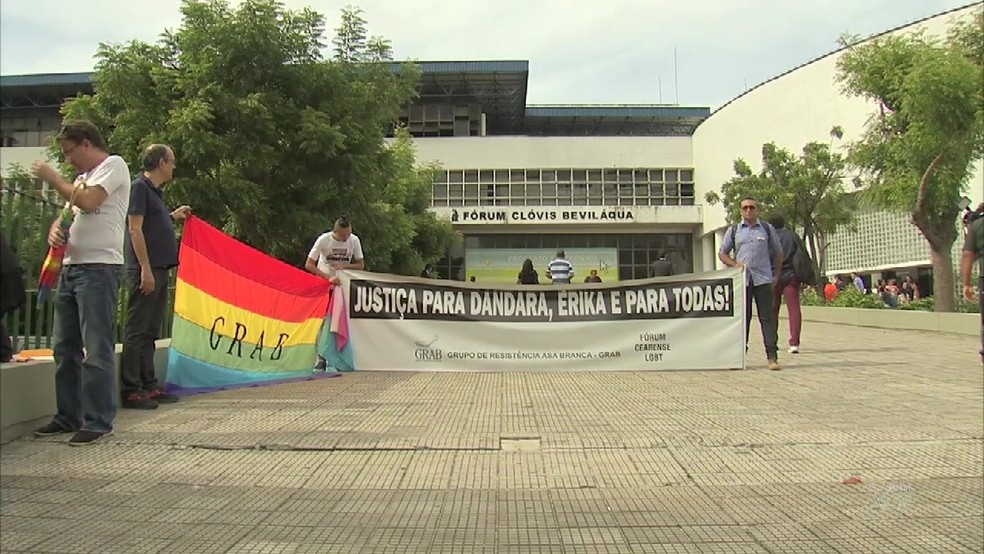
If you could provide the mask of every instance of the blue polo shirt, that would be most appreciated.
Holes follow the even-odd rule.
[[[730,254],[738,245],[736,261],[746,265],[751,284],[756,286],[770,284],[774,281],[774,273],[773,266],[775,255],[783,250],[779,241],[777,232],[769,224],[757,220],[750,225],[743,220],[737,227],[736,236],[732,236],[731,227],[726,233],[719,250],[720,254]]]
[[[142,228],[151,267],[169,269],[178,266],[178,245],[170,213],[164,201],[162,191],[142,174],[131,183],[128,215],[144,215]],[[139,269],[139,262],[136,257],[128,232],[125,239],[125,259],[127,269]]]

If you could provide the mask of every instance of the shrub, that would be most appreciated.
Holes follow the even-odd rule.
[[[801,293],[801,305],[806,306],[824,306],[827,304],[823,295],[814,287],[806,287]]]
[[[835,307],[861,308],[870,309],[880,309],[885,307],[884,303],[878,295],[872,294],[864,294],[853,286],[849,286],[840,292],[833,302],[828,305]]]

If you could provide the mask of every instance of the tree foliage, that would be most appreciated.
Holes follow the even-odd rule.
[[[863,188],[862,199],[876,208],[909,214],[912,222],[929,242],[934,271],[934,292],[937,311],[952,311],[954,304],[954,282],[951,249],[958,236],[958,203],[972,175],[974,162],[984,158],[984,12],[974,9],[974,15],[952,27],[947,37],[941,40],[919,33],[892,35],[857,44],[845,52],[838,62],[838,80],[847,94],[872,101],[878,111],[867,123],[861,139],[850,145],[849,162],[861,172],[856,181]]]
[[[740,221],[740,200],[746,197],[754,197],[759,203],[761,216],[767,218],[777,214],[785,219],[787,227],[800,233],[811,252],[812,258],[821,271],[824,267],[826,238],[840,226],[853,224],[854,220],[854,200],[842,185],[846,174],[846,159],[834,151],[831,144],[812,142],[804,146],[799,156],[772,143],[763,144],[761,170],[756,174],[744,159],[734,160],[735,176],[722,185],[720,193],[713,191],[706,194],[705,199],[711,205],[721,203],[727,208],[729,224]],[[832,138],[840,139],[841,129],[836,127],[831,132]]]
[[[404,133],[389,148],[383,140],[398,120],[401,108],[416,99],[420,71],[413,63],[402,64],[396,72],[389,63],[372,63],[392,58],[388,42],[378,37],[366,38],[367,24],[357,9],[345,8],[335,41],[336,60],[323,59],[325,17],[309,9],[290,11],[274,0],[246,0],[233,9],[226,0],[184,0],[181,9],[183,19],[179,29],[165,31],[155,45],[136,41],[118,45],[101,44],[97,54],[94,95],[69,100],[63,107],[65,117],[86,117],[106,131],[110,146],[136,169],[141,150],[153,141],[170,144],[177,155],[176,179],[167,189],[171,201],[192,205],[196,214],[250,245],[291,263],[301,264],[313,240],[340,215],[348,215],[365,243],[367,269],[411,273],[443,256],[456,237],[450,225],[428,212],[432,169],[415,167],[412,143]]]

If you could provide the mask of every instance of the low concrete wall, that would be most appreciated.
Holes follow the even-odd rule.
[[[981,314],[953,313],[940,313],[917,310],[877,309],[869,309],[838,307],[802,306],[803,320],[809,321],[880,328],[952,333],[975,336],[979,336],[981,332]],[[781,313],[785,314],[785,309]]]
[[[54,382],[55,366],[54,361],[30,361],[0,364],[0,443],[5,443],[30,433],[36,427],[48,422],[56,411]],[[170,339],[157,341],[155,356],[155,371],[159,382],[163,383],[166,372],[168,350]],[[119,361],[121,346],[117,344],[117,379],[119,379]]]

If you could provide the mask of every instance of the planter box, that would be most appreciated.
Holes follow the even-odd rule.
[[[912,310],[847,308],[836,307],[802,306],[803,320],[810,321],[880,328],[954,333],[964,335],[979,336],[981,332],[981,315],[964,313],[941,313]]]
[[[54,385],[55,365],[53,361],[39,361],[17,362],[0,364],[0,444],[28,435],[38,426],[48,422],[56,411]],[[159,382],[163,384],[167,368],[169,339],[157,340],[155,355],[155,372]],[[119,379],[119,357],[122,349],[121,345],[117,345],[117,379]],[[117,382],[117,391],[121,388]]]

